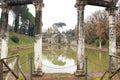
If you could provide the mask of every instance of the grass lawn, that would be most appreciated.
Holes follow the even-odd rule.
[[[9,40],[8,44],[9,48],[14,47],[27,46],[33,46],[34,42],[34,38],[32,37],[26,36],[28,35],[23,35],[11,32],[9,34]],[[11,39],[12,36],[17,36],[19,39],[19,43],[14,43]]]

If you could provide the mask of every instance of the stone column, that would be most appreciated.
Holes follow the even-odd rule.
[[[1,30],[2,34],[1,45],[1,58],[6,58],[8,54],[8,31],[9,33],[8,26],[8,14],[9,8],[6,4],[2,4],[2,11],[1,16],[1,20],[2,32]]]
[[[84,42],[84,31],[83,27],[84,21],[84,2],[82,1],[78,1],[75,6],[77,9],[77,21],[78,33],[78,37],[77,44],[78,42],[78,47],[77,56],[78,54],[77,59],[77,66],[76,75],[79,75],[77,76],[85,74],[84,73],[84,47],[85,49]]]
[[[110,7],[112,8],[107,8],[107,10],[109,14],[109,54],[111,57],[110,58],[110,62],[109,67],[111,71],[115,70],[116,64],[116,58],[112,56],[116,56],[116,47],[117,49],[116,44],[116,29],[115,25],[116,11],[116,7]]]
[[[35,37],[34,48],[34,57],[35,71],[36,74],[40,75],[44,74],[42,72],[42,8],[44,5],[42,2],[40,3],[34,3],[36,12],[35,23],[35,28],[34,33]]]

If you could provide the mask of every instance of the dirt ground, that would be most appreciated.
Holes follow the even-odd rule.
[[[75,75],[71,74],[64,74],[58,73],[60,74],[56,73],[50,74],[47,73],[42,76],[32,76],[32,79],[30,79],[29,73],[25,73],[27,80],[82,80],[86,80],[84,76],[76,77]],[[16,80],[14,76],[12,74],[9,78],[9,80]],[[18,75],[21,77],[17,80],[24,80],[22,76],[23,75]],[[87,80],[94,80],[94,79],[91,78],[93,77],[88,77],[88,79]],[[7,80],[4,78],[6,78],[6,74],[5,73],[3,80]]]
[[[76,77],[75,75],[71,74],[44,74],[42,77],[38,76],[33,76],[33,80],[85,80],[85,77],[84,76]],[[94,80],[92,78],[88,77],[88,80]],[[28,78],[28,80],[29,80],[29,79]]]
[[[55,73],[51,74],[49,73],[45,73],[42,77],[40,76],[34,76],[33,75],[32,80],[86,80],[85,76],[80,76],[78,77],[73,74],[63,73]],[[99,80],[102,76],[103,76],[104,72],[96,72],[92,73],[89,73],[87,77],[87,80]],[[120,75],[117,75],[110,80],[120,80]],[[105,79],[104,80],[106,80],[106,77],[107,79],[109,75],[108,72],[105,76]],[[30,76],[28,74],[27,79],[28,80],[30,80]],[[99,79],[98,79],[98,78],[99,78]]]
[[[34,76],[33,74],[32,79],[30,79],[30,75],[29,77],[30,74],[29,73],[25,73],[25,75],[27,79],[28,80],[82,80],[86,80],[85,76],[81,76],[77,77],[73,74],[63,73],[57,73],[49,74],[51,73],[46,73],[42,76]],[[100,78],[103,74],[104,73],[98,72],[96,73],[89,73],[88,76],[87,80],[99,80]],[[120,74],[118,78],[118,75],[117,75],[110,80],[120,80]],[[16,80],[14,76],[11,75],[9,79],[10,80]],[[25,80],[23,78],[19,78],[21,79],[17,79],[20,80]],[[6,75],[4,75],[4,79],[2,80],[5,80]],[[104,79],[104,80],[108,80],[109,79]],[[20,77],[22,76],[20,75],[19,75]],[[107,74],[106,77],[107,78]]]

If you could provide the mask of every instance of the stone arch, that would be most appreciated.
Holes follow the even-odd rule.
[[[54,34],[51,38],[51,43],[54,44],[64,43],[67,44],[70,42],[68,38],[65,34],[61,33],[56,33],[58,34]]]

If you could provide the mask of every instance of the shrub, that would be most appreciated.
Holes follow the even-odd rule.
[[[95,42],[95,43],[98,48],[99,44],[99,39],[96,39]]]
[[[94,43],[94,39],[90,39],[89,41],[88,39],[88,44],[90,44]]]
[[[92,37],[90,37],[92,38],[88,40],[87,43],[90,44],[94,43],[96,39],[97,41],[98,37],[94,36]]]
[[[14,43],[18,43],[20,41],[18,37],[16,36],[11,36],[11,38],[10,38]]]
[[[109,40],[107,40],[106,43],[107,46],[109,46]]]
[[[102,40],[101,45],[105,45],[106,44],[106,40]]]

